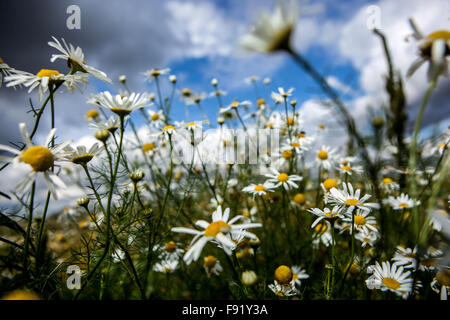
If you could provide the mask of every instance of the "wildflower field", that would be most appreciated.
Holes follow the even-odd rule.
[[[15,205],[0,207],[0,298],[10,300],[192,299],[371,300],[389,299],[446,300],[450,284],[449,253],[449,128],[423,134],[423,117],[430,112],[429,102],[440,82],[448,82],[450,64],[450,30],[423,30],[414,18],[409,19],[410,33],[403,35],[416,46],[417,60],[409,61],[410,67],[406,74],[399,72],[390,56],[390,35],[374,27],[370,35],[377,39],[388,72],[383,75],[385,104],[373,106],[375,111],[364,119],[356,118],[348,102],[311,59],[294,48],[292,36],[302,7],[295,1],[276,1],[271,11],[263,13],[246,33],[239,35],[241,48],[266,55],[282,54],[296,64],[296,72],[307,76],[309,86],[321,93],[320,104],[329,112],[313,130],[307,130],[297,88],[280,86],[270,79],[253,76],[247,79],[250,88],[246,99],[234,99],[220,81],[220,75],[204,84],[204,94],[185,87],[175,69],[152,67],[140,75],[151,89],[145,92],[132,90],[126,74],[113,80],[71,40],[49,35],[50,63],[63,61],[67,70],[42,69],[36,73],[19,70],[4,57],[0,58],[0,82],[2,91],[28,92],[27,115],[33,125],[17,124],[22,140],[0,145],[0,179],[7,179],[6,172],[21,169],[21,179],[7,181],[8,188],[0,189],[0,198]],[[111,88],[84,97],[88,110],[83,130],[92,137],[84,143],[73,140],[64,141],[57,134],[63,130],[54,114],[64,112],[59,102],[61,96],[84,90],[94,78]],[[412,119],[403,85],[427,69],[426,92],[421,96],[418,112]],[[80,188],[84,195],[56,214],[50,214],[49,206],[61,200],[61,191],[73,186]],[[43,132],[43,123],[50,124],[49,132]],[[448,98],[440,101],[450,111]]]

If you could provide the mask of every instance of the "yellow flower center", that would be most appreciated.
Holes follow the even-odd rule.
[[[406,208],[410,206],[406,203],[401,203],[400,202],[399,207],[404,208]]]
[[[236,108],[239,106],[239,102],[235,102],[237,101],[231,103],[231,107]]]
[[[195,122],[190,122],[186,124],[188,125],[186,126],[193,127],[195,126]]]
[[[382,181],[383,184],[389,184],[393,182],[394,181],[390,178],[384,178]]]
[[[154,150],[155,146],[153,143],[147,143],[143,145],[142,149],[144,152],[148,152]]]
[[[268,123],[264,126],[267,128],[273,128],[273,123]]]
[[[297,135],[298,138],[304,138],[306,135],[306,133],[302,131],[303,132],[299,132]]]
[[[450,40],[450,32],[446,30],[439,30],[432,33],[427,36],[428,39],[436,40],[441,39],[448,41]]]
[[[292,280],[293,276],[291,269],[288,266],[282,265],[275,270],[274,277],[277,282],[281,284],[287,284]]]
[[[207,237],[213,237],[217,236],[218,233],[223,232],[221,233],[226,233],[231,229],[230,225],[223,221],[219,220],[220,221],[213,222],[205,229],[204,234]]]
[[[171,253],[175,251],[176,247],[176,244],[172,241],[169,242],[165,244],[165,249],[166,251]]]
[[[450,285],[450,270],[446,270],[442,271],[438,271],[436,275],[436,278],[440,284],[449,287]]]
[[[333,179],[326,179],[323,183],[324,186],[326,190],[329,190],[334,187],[335,189],[337,186],[337,181]]]
[[[325,129],[325,125],[323,124],[319,124],[319,128],[321,129]]]
[[[154,69],[151,73],[152,76],[159,76],[160,74],[160,73],[159,69]]]
[[[282,174],[278,175],[277,179],[279,180],[277,181],[283,182],[287,182],[289,180],[289,176],[285,173],[280,173]]]
[[[18,289],[20,290],[16,290],[2,297],[1,300],[40,300],[40,297],[35,293],[30,291],[22,290]]]
[[[62,242],[65,238],[66,237],[62,234],[58,234],[56,237],[56,241],[58,242]]]
[[[351,171],[352,167],[350,166],[342,166],[341,169],[345,171]]]
[[[357,225],[361,226],[365,225],[366,221],[366,219],[362,216],[354,216],[354,223]]]
[[[265,191],[266,189],[267,188],[263,185],[258,185],[254,187],[254,191]]]
[[[261,98],[257,100],[257,105],[260,106],[265,104],[266,103],[264,99]]]
[[[23,162],[28,164],[32,167],[34,171],[38,172],[42,172],[46,171],[53,166],[54,162],[54,157],[51,151],[45,147],[39,146],[32,146],[23,152],[21,158]]]
[[[4,64],[4,61],[1,57],[0,60],[0,64]]]
[[[400,288],[400,283],[396,280],[392,278],[386,277],[388,278],[383,278],[382,283],[388,288],[394,290],[396,290]]]
[[[446,145],[442,143],[440,144],[438,144],[437,148],[444,148]]]
[[[294,119],[290,117],[287,119],[287,123],[290,127],[291,126],[294,124]]]
[[[191,90],[190,90],[186,88],[181,90],[183,91],[181,92],[183,96],[187,97],[191,96],[192,93]]]
[[[328,159],[328,153],[326,151],[322,150],[317,154],[317,156],[320,160],[324,160]]]
[[[36,75],[39,77],[49,77],[59,75],[59,72],[56,70],[45,69],[41,69]]]
[[[176,128],[172,125],[168,125],[163,128],[163,132],[165,132],[171,130],[176,130]]]
[[[99,116],[99,112],[97,110],[93,109],[91,110],[89,110],[86,114],[86,118],[88,119],[92,119],[96,120]]]
[[[204,262],[204,266],[208,268],[212,268],[216,265],[217,261],[217,260],[218,259],[213,256],[207,256],[206,258],[205,256]]]
[[[89,162],[94,156],[91,154],[85,153],[87,154],[82,155],[78,155],[74,157],[73,157],[71,161],[76,164],[84,164]]]
[[[290,145],[295,148],[300,147],[300,143],[295,142]]]
[[[292,157],[293,154],[291,150],[285,150],[284,152],[283,150],[282,156],[284,159],[288,159]]]
[[[298,204],[304,204],[306,201],[306,196],[304,194],[300,193],[299,193],[294,196],[294,202]]]
[[[159,114],[157,113],[155,113],[151,116],[151,120],[154,121],[155,121],[159,119]]]
[[[327,228],[328,228],[326,224],[319,224],[314,228],[315,232],[316,232],[320,234],[324,233],[325,231],[326,233]]]
[[[346,204],[350,206],[355,206],[358,202],[360,200],[356,199],[348,199],[345,201],[345,205]]]

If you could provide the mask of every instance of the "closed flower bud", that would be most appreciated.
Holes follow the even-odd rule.
[[[129,174],[130,179],[134,182],[136,183],[140,181],[144,178],[145,174],[146,173],[142,170],[140,168]]]
[[[244,271],[242,274],[242,282],[247,286],[251,286],[255,284],[258,280],[257,274],[253,271],[252,270],[248,271]]]
[[[89,201],[89,198],[85,197],[81,198],[80,197],[77,201],[78,206],[85,207],[87,207],[89,203],[90,199]]]
[[[111,133],[107,130],[97,130],[94,135],[96,139],[97,139],[102,142],[106,142],[110,134]]]

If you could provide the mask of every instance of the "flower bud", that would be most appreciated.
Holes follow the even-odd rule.
[[[251,270],[247,270],[249,271],[244,271],[242,274],[242,282],[247,286],[251,286],[255,284],[258,280],[257,274],[253,271]]]

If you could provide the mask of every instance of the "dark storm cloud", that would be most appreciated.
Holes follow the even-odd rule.
[[[34,73],[38,72],[41,68],[57,69],[62,73],[68,72],[68,68],[63,61],[50,62],[51,54],[56,51],[47,45],[53,35],[83,49],[87,63],[106,72],[113,81],[121,74],[127,74],[130,86],[139,90],[143,88],[143,79],[138,73],[150,68],[164,66],[174,57],[181,56],[183,52],[179,50],[180,45],[169,32],[170,15],[161,1],[115,1],[31,1],[20,1],[20,7],[17,1],[1,1],[0,6],[2,17],[0,24],[0,36],[3,44],[0,53],[0,57],[12,67]],[[0,90],[0,106],[3,116],[0,132],[0,143],[19,140],[17,122],[25,121],[31,126],[31,115],[24,113],[29,109],[27,90],[23,88],[15,90],[3,86]],[[86,110],[85,97],[78,93],[73,95],[67,94],[58,96],[59,103],[65,105],[57,110],[63,123],[75,128],[84,121],[83,115]],[[69,30],[66,26],[66,21],[70,15],[65,12],[70,4],[77,4],[81,10],[81,30]],[[44,132],[49,127],[45,121],[42,128]],[[40,106],[33,93],[34,104]],[[95,91],[90,86],[85,93]]]

